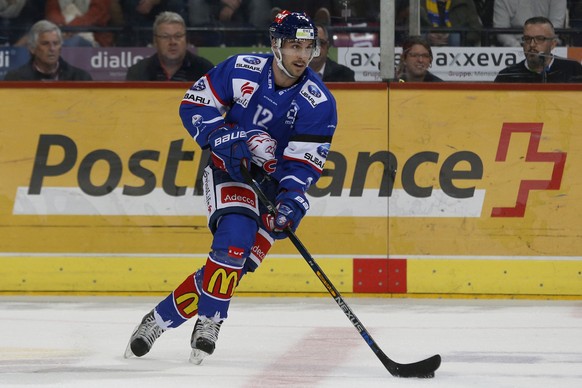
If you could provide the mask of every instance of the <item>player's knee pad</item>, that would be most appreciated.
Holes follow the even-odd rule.
[[[244,215],[243,214],[225,214],[219,221],[214,235],[211,248],[215,255],[215,260],[229,260],[229,258],[238,259],[244,259],[249,256],[254,243],[258,226],[255,220]],[[227,256],[223,257],[222,253],[227,252]]]
[[[243,275],[243,266],[246,258],[241,258],[233,257],[231,252],[221,250],[217,251],[212,251],[209,255],[205,266],[199,304],[199,316],[213,317],[221,319],[226,319],[230,301],[240,280]]]
[[[156,310],[162,319],[167,324],[165,328],[174,328],[179,326],[197,314],[201,290],[204,271],[204,266],[196,272],[190,275],[169,295],[156,306]]]

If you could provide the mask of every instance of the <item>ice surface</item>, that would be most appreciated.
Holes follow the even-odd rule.
[[[229,319],[223,324],[215,353],[198,366],[189,363],[190,337],[194,320],[163,334],[149,354],[142,358],[123,359],[123,353],[132,330],[141,319],[161,298],[143,297],[32,297],[0,296],[0,387],[123,387],[127,388],[196,387],[408,387],[455,388],[543,387],[547,388],[582,387],[582,301],[361,298],[345,297],[348,303],[385,353],[397,362],[412,362],[440,353],[444,361],[433,380],[392,378],[331,297],[236,297],[232,300]]]

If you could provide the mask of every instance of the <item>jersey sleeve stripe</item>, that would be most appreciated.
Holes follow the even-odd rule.
[[[291,138],[290,141],[300,142],[319,143],[331,143],[332,139],[332,136],[318,135],[312,135],[304,134],[302,135],[296,135]]]
[[[229,104],[221,99],[213,85],[213,83],[210,77],[208,75],[207,77],[207,81],[210,89],[213,95],[218,102],[223,106],[229,106]]]

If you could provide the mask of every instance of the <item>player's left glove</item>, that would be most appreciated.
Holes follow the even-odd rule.
[[[252,156],[250,151],[246,142],[246,132],[238,126],[231,128],[227,126],[223,126],[212,132],[208,137],[208,141],[212,155],[212,159],[215,166],[225,171],[235,180],[239,182],[245,182],[241,172],[241,163],[244,168],[248,168]]]
[[[288,227],[292,232],[296,230],[301,220],[309,209],[309,203],[303,192],[293,191],[283,191],[276,197],[277,208],[277,212],[275,216],[269,215],[263,217],[264,225],[271,231],[274,238],[278,239],[282,239],[288,236],[284,231]]]
[[[277,141],[270,136],[267,132],[257,129],[253,129],[246,132],[247,136],[246,142],[252,155],[252,162],[258,166],[263,168],[267,173],[271,174],[275,172],[277,161],[275,157],[275,152],[277,148]]]

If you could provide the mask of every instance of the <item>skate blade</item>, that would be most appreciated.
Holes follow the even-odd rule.
[[[210,354],[198,349],[192,349],[192,351],[190,355],[189,362],[196,365],[200,365],[204,359],[206,357]]]
[[[135,356],[132,350],[131,349],[131,339],[128,344],[124,353],[124,358],[126,359],[130,358],[135,357]]]
[[[134,357],[135,355],[131,349],[131,343],[134,335],[137,331],[139,327],[139,325],[137,325],[129,339],[128,344],[125,350],[124,354],[124,358],[128,359],[129,358]]]

